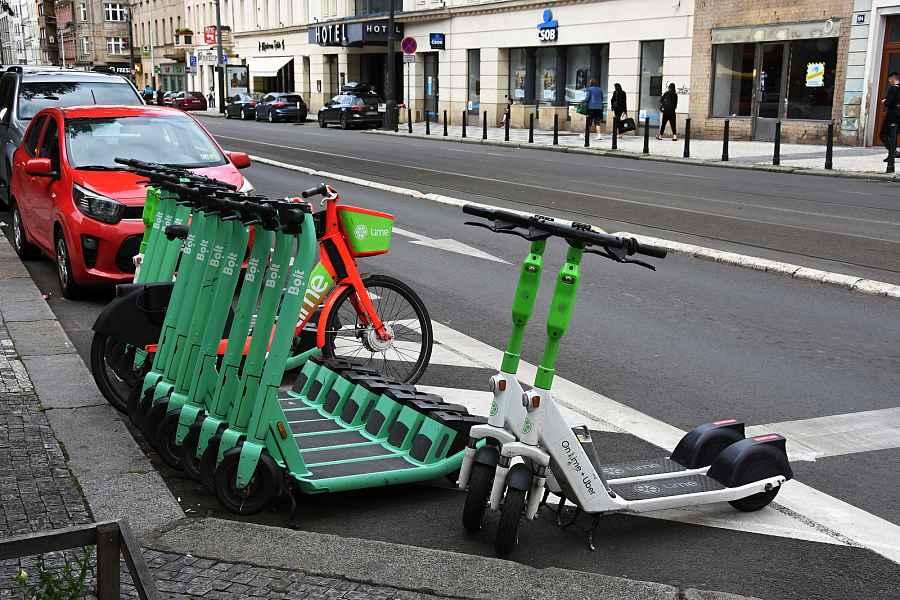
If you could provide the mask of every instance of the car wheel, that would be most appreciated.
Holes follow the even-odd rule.
[[[350,129],[350,123],[348,117],[346,113],[345,113],[341,115],[340,123],[340,127],[342,130],[346,130]]]
[[[39,254],[38,248],[29,242],[26,235],[18,207],[13,202],[12,207],[12,223],[13,245],[16,252],[22,260],[29,260],[37,258]]]
[[[75,280],[72,269],[69,251],[64,236],[61,232],[57,232],[55,244],[56,250],[57,273],[62,295],[68,299],[77,299],[81,297],[82,290]]]
[[[247,118],[248,118],[244,109],[242,107],[240,115],[241,120],[247,120]]]
[[[326,128],[327,126],[323,116],[320,114],[318,117],[318,123],[320,128]]]
[[[273,123],[275,122],[275,118],[273,112],[271,111],[269,111],[268,116],[268,121],[269,123]]]

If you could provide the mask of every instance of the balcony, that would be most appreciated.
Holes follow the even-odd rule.
[[[190,50],[184,46],[177,46],[171,43],[170,44],[160,45],[156,46],[156,50],[161,51],[163,57],[180,62],[183,62]]]

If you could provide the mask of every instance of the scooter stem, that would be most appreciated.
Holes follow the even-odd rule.
[[[547,327],[548,338],[542,359],[535,376],[534,387],[547,390],[551,389],[553,378],[555,374],[555,365],[561,341],[567,330],[574,307],[576,295],[580,277],[579,266],[585,249],[571,245],[567,252],[566,261],[559,272],[556,285],[548,314]]]
[[[528,255],[522,264],[518,285],[512,307],[513,327],[501,365],[501,371],[510,374],[515,374],[518,368],[525,329],[532,314],[540,282],[542,270],[542,258],[546,245],[546,240],[536,240],[531,242],[531,247]]]

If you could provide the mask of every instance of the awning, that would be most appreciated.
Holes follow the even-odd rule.
[[[248,57],[249,75],[252,77],[274,77],[278,75],[278,71],[292,59],[292,56],[274,56],[270,57]]]

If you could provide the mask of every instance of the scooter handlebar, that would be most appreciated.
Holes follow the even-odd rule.
[[[301,192],[301,197],[305,199],[312,197],[326,194],[328,190],[327,184],[323,183],[315,187],[305,190]]]

